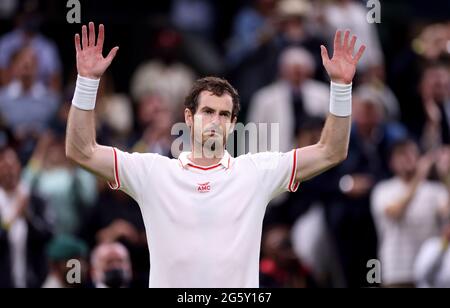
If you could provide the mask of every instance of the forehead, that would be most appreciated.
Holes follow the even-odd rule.
[[[396,155],[403,155],[409,153],[419,154],[419,150],[416,144],[412,143],[413,142],[409,142],[400,146],[395,149],[393,154]]]
[[[227,93],[225,93],[221,96],[220,97],[215,95],[211,92],[207,91],[202,91],[199,96],[199,101],[198,108],[196,109],[200,110],[205,107],[208,107],[216,110],[223,111],[227,111],[232,112],[233,106],[233,104],[231,96]]]

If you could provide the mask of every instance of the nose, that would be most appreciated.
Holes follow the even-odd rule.
[[[212,123],[217,125],[218,124],[220,123],[220,117],[218,113],[216,113],[213,115],[212,122]]]

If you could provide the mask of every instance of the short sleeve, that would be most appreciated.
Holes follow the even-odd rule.
[[[268,193],[271,199],[275,198],[278,195],[286,191],[293,192],[297,191],[299,184],[295,179],[296,178],[297,160],[297,150],[293,150],[287,153],[273,152],[266,152],[254,154],[249,154],[256,167],[258,175],[265,190],[264,191]]]
[[[145,153],[146,154],[138,153],[129,153],[121,151],[115,148],[112,148],[112,155],[114,155],[114,171],[115,179],[113,183],[108,183],[111,189],[116,190],[122,190],[138,202],[142,199],[140,196],[144,187],[144,183],[148,182],[148,177],[151,173],[151,168],[157,154]]]

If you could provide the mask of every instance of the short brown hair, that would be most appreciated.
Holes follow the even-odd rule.
[[[220,97],[225,94],[227,94],[231,96],[233,104],[232,115],[232,120],[237,116],[240,110],[240,99],[236,89],[226,80],[221,78],[215,77],[205,77],[195,81],[193,86],[190,92],[185,99],[184,105],[194,114],[197,110],[199,102],[199,98],[200,94],[204,91],[209,91],[214,95]]]

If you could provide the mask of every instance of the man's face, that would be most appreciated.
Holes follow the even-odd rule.
[[[8,149],[0,155],[0,186],[9,191],[14,190],[18,183],[19,183],[21,168],[19,160],[15,152],[11,149]]]
[[[298,64],[289,64],[291,65],[286,64],[283,68],[282,70],[283,78],[289,82],[292,86],[296,87],[300,85],[303,81],[309,77],[309,73],[307,69],[301,65],[297,63]]]
[[[439,103],[443,103],[449,98],[450,94],[450,74],[448,70],[444,67],[434,67],[436,68],[431,68],[425,71],[422,81],[422,92],[429,93],[430,98],[431,98]]]
[[[145,127],[151,124],[155,121],[155,116],[157,112],[161,107],[165,105],[165,103],[161,97],[157,95],[150,95],[150,94],[142,97],[139,102],[138,109],[138,119],[140,124]]]
[[[409,143],[403,146],[402,146],[394,151],[391,158],[391,166],[392,170],[397,176],[411,178],[415,174],[417,162],[418,162],[420,153],[416,145],[412,143]]]
[[[25,80],[29,81],[34,80],[37,72],[37,60],[36,56],[31,48],[27,48],[22,50],[15,60],[12,65],[12,69],[13,77],[21,80]]]
[[[201,145],[209,150],[213,147],[219,147],[223,148],[226,144],[229,133],[231,133],[234,128],[234,124],[236,121],[236,117],[232,118],[233,104],[231,96],[229,94],[225,94],[219,97],[214,95],[208,91],[203,91],[199,97],[199,103],[195,114],[193,116],[189,109],[185,109],[185,116],[186,122],[191,129],[191,135],[193,135],[193,141],[195,145]]]
[[[360,129],[364,130],[369,131],[377,127],[383,120],[382,111],[380,106],[375,103],[362,101],[358,98],[356,98],[355,104],[353,104],[354,121]]]
[[[130,260],[128,254],[123,250],[113,246],[104,248],[100,253],[99,251],[98,261],[93,268],[94,272],[94,281],[98,282],[102,282],[106,285],[110,287],[123,287],[127,285],[132,277],[132,272]]]

